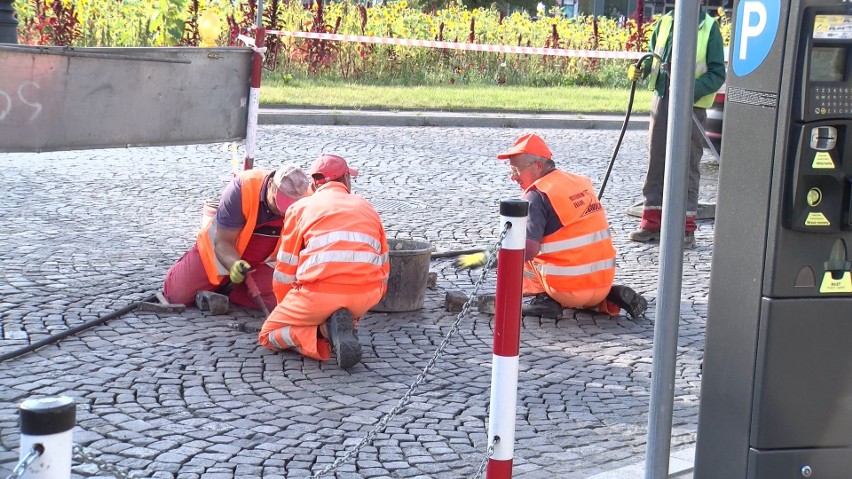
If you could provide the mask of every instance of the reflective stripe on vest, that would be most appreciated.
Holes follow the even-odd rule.
[[[277,270],[273,271],[273,278],[274,280],[284,284],[291,284],[295,282],[296,278],[294,275],[289,275]]]
[[[307,243],[306,247],[302,251],[302,253],[309,253],[313,251],[336,242],[341,242],[341,241],[366,244],[376,251],[380,253],[382,248],[380,241],[370,235],[363,233],[347,231],[335,231],[311,238]],[[285,261],[280,259],[279,261]]]
[[[560,266],[544,264],[535,264],[536,269],[544,275],[573,276],[581,276],[596,272],[616,267],[615,259],[609,259],[588,264],[575,266]]]
[[[363,263],[370,264],[381,267],[388,261],[388,255],[369,252],[343,251],[326,251],[328,252],[318,253],[313,255],[305,261],[298,267],[297,276],[316,266],[327,263]]]
[[[279,250],[276,258],[278,262],[294,266],[298,264],[298,256],[288,253]]]
[[[570,239],[541,244],[540,252],[543,254],[569,250],[592,244],[604,240],[611,238],[610,229],[606,229]]]
[[[704,19],[699,23],[696,50],[696,57],[695,78],[698,78],[707,72],[707,64],[706,56],[710,33],[715,20],[705,13]],[[654,53],[664,58],[665,51],[665,47],[673,25],[673,14],[667,14],[661,18],[656,38],[657,43],[654,47]],[[660,62],[654,57],[648,82],[648,88],[655,91],[657,81],[660,71]],[[715,93],[700,97],[694,104],[695,107],[704,108],[709,108],[713,104],[715,97]]]

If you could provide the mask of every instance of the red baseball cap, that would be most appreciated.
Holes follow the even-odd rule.
[[[498,159],[508,159],[513,156],[525,153],[530,154],[548,159],[552,159],[552,154],[542,138],[535,134],[527,134],[520,137],[508,151],[496,155]]]
[[[322,183],[338,179],[342,177],[347,173],[354,177],[358,175],[358,170],[354,168],[349,167],[345,159],[337,155],[331,154],[321,154],[312,164],[310,170],[310,176]]]

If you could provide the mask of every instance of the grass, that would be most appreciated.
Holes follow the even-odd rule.
[[[286,80],[271,76],[264,77],[261,89],[261,103],[266,106],[278,105],[282,106],[323,107],[339,109],[373,109],[458,111],[469,110],[500,111],[593,113],[625,113],[630,89],[619,89],[592,87],[534,87],[459,85],[406,87],[402,86],[374,86],[330,81]],[[633,113],[648,113],[652,93],[640,84],[637,88],[633,106]]]

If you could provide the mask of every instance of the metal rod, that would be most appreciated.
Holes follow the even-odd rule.
[[[0,355],[0,363],[23,355],[36,350],[44,346],[57,342],[66,337],[77,333],[119,317],[137,308],[141,302],[148,302],[156,300],[156,295],[152,295],[141,301],[134,302],[118,310],[103,316],[68,329],[19,349]]]
[[[663,479],[668,477],[678,332],[682,282],[684,227],[686,208],[689,160],[691,132],[697,37],[698,2],[679,1],[674,14],[672,73],[669,94],[667,133],[660,255],[657,314],[654,331],[653,361],[645,468],[645,479]]]
[[[706,144],[717,161],[720,160],[720,153],[718,152],[710,139],[701,123],[693,111],[692,117],[694,125],[698,130],[702,136]]]

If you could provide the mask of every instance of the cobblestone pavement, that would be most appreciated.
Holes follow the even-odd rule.
[[[17,405],[35,395],[70,395],[79,404],[74,439],[91,454],[143,478],[302,478],[319,471],[360,441],[397,403],[457,319],[443,308],[447,290],[471,292],[478,273],[456,273],[450,258],[431,261],[438,288],[427,291],[425,308],[411,313],[370,313],[360,322],[364,361],[349,372],[290,353],[273,354],[257,345],[255,336],[234,330],[232,322],[260,323],[253,312],[233,308],[228,316],[208,316],[192,308],[181,314],[132,313],[0,365],[0,476],[9,473],[18,457]],[[230,158],[221,145],[4,155],[0,179],[6,188],[0,236],[2,355],[155,293],[168,267],[192,244],[204,199],[215,198],[230,176]],[[609,212],[619,254],[618,282],[631,285],[650,299],[648,319],[611,318],[568,309],[560,320],[523,318],[514,477],[523,478],[581,478],[639,460],[645,452],[659,246],[630,243],[626,238],[638,221],[622,212],[639,199],[645,164],[645,132],[629,131],[603,202]],[[320,151],[340,153],[362,171],[353,188],[376,204],[391,237],[429,241],[441,252],[493,244],[498,232],[498,201],[519,195],[495,156],[524,132],[520,129],[262,126],[256,167],[273,167],[286,160],[307,166]],[[340,478],[460,478],[474,475],[486,451],[493,318],[475,311],[466,318],[429,375],[397,417],[336,474]],[[673,435],[673,447],[694,443],[712,241],[712,222],[701,221],[696,247],[685,254]],[[561,167],[590,176],[597,185],[605,170],[618,132],[594,130],[541,130]],[[715,200],[716,165],[706,163],[701,201]],[[92,463],[74,464],[73,477],[107,477]],[[483,289],[493,292],[495,281],[491,274]]]

